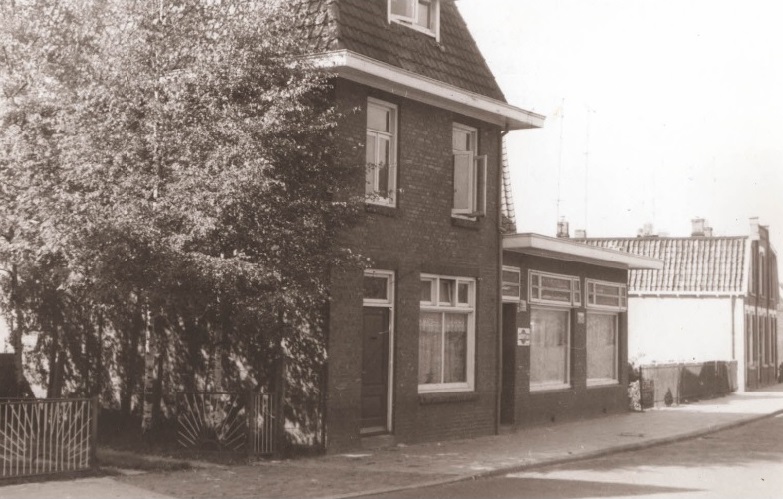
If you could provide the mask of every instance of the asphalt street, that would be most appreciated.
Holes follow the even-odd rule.
[[[691,440],[557,466],[545,467],[498,477],[456,483],[444,486],[416,489],[375,497],[382,498],[540,498],[562,499],[604,497],[621,498],[638,498],[648,496],[659,498],[783,498],[783,414],[754,423]]]

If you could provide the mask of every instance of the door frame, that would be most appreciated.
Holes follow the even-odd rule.
[[[393,401],[394,359],[395,303],[395,272],[390,270],[368,269],[364,271],[364,277],[382,277],[387,279],[387,299],[383,300],[363,298],[363,303],[362,307],[385,308],[389,308],[388,358],[387,381],[387,409],[386,426],[385,431],[392,434],[393,428]]]

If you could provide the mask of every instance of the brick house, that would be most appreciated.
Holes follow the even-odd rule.
[[[324,417],[327,449],[330,453],[380,442],[410,442],[494,434],[498,429],[501,238],[502,143],[505,132],[543,126],[543,117],[508,104],[470,34],[453,0],[298,0],[309,9],[307,28],[317,63],[336,72],[335,103],[346,115],[338,130],[342,137],[363,144],[349,159],[368,164],[365,178],[357,178],[356,189],[367,196],[362,221],[344,237],[343,245],[370,259],[372,268],[366,271],[333,271],[327,345],[328,358]]]
[[[591,417],[628,410],[628,305],[627,292],[628,273],[640,269],[661,269],[664,264],[659,260],[603,248],[586,246],[564,237],[555,238],[534,234],[507,234],[503,238],[502,327],[503,332],[501,414],[502,423],[514,427]]]
[[[753,218],[750,222],[750,234],[746,236],[713,236],[704,219],[693,219],[692,237],[667,237],[644,234],[634,238],[613,238],[581,239],[587,244],[664,260],[663,270],[632,270],[629,276],[629,301],[630,355],[642,364],[725,362],[736,363],[737,373],[729,382],[740,391],[753,390],[776,383],[777,366],[779,362],[777,309],[779,302],[778,269],[776,254],[769,240],[769,229]]]

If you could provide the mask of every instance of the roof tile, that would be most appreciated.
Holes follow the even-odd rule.
[[[629,291],[636,293],[674,292],[687,293],[742,293],[744,288],[744,262],[747,237],[702,237],[680,238],[657,237],[576,239],[577,241],[604,248],[612,249],[663,260],[664,264],[661,270],[642,269],[629,271]]]

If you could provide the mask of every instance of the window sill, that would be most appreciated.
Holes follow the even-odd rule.
[[[558,392],[567,391],[572,389],[572,386],[569,384],[559,384],[555,385],[546,385],[530,386],[530,393],[533,394],[537,393]]]
[[[388,217],[394,218],[399,216],[399,210],[396,206],[384,205],[366,202],[365,205],[365,210],[366,212]]]
[[[606,380],[600,379],[602,380],[587,380],[587,388],[596,388],[615,387],[619,386],[619,380]]]
[[[451,222],[453,226],[474,230],[479,230],[481,227],[481,223],[479,219],[473,218],[462,217],[457,215],[451,215]]]
[[[466,402],[478,400],[479,396],[476,392],[450,392],[446,393],[432,392],[427,393],[419,393],[419,401],[420,405],[430,405],[446,403],[451,403]]]

